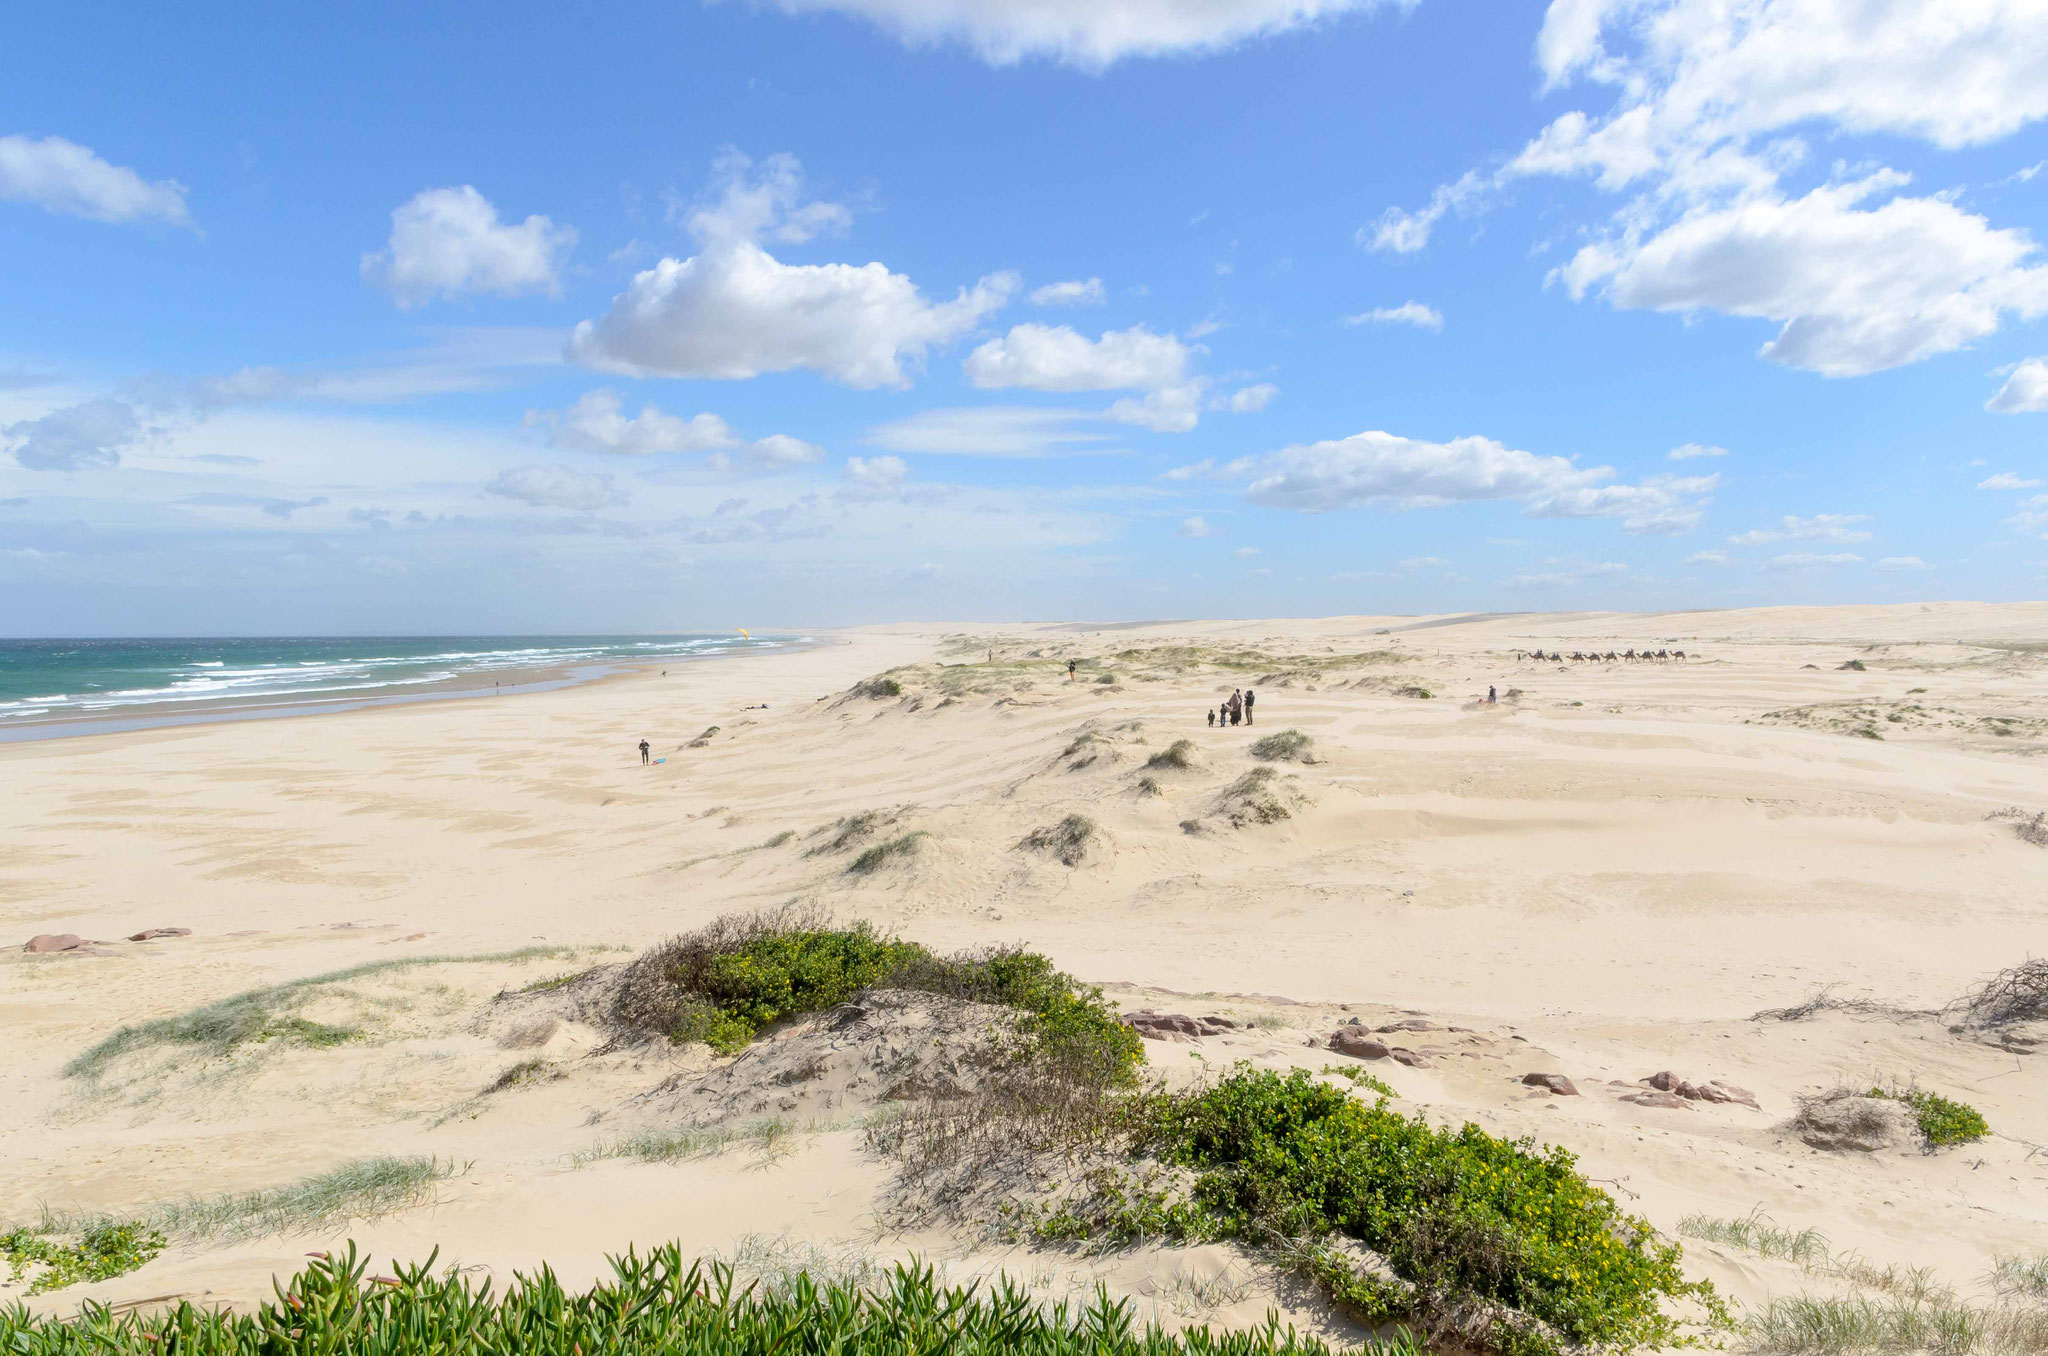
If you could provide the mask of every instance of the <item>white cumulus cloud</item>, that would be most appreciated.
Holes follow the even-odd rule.
[[[560,293],[559,272],[578,238],[575,230],[537,214],[516,225],[501,223],[496,208],[474,186],[427,189],[392,211],[392,226],[386,250],[363,255],[360,272],[365,279],[389,292],[401,308],[416,307],[438,297],[448,299],[474,294],[519,295]]]
[[[787,13],[834,12],[859,16],[910,45],[961,43],[991,65],[1011,65],[1027,59],[1044,59],[1087,70],[1101,70],[1123,59],[1217,52],[1245,41],[1308,27],[1352,13],[1378,9],[1388,0],[772,0]],[[1406,8],[1415,0],[1392,0]]]
[[[1202,539],[1214,535],[1215,529],[1202,516],[1192,516],[1183,520],[1177,530],[1177,536],[1194,539]]]
[[[2043,483],[2040,479],[2024,478],[2012,472],[1999,472],[1979,482],[1976,488],[1983,490],[2019,490],[2039,488]]]
[[[1034,289],[1029,295],[1031,303],[1042,307],[1065,306],[1089,306],[1102,305],[1107,300],[1103,281],[1097,276],[1083,280],[1071,280],[1052,283]]]
[[[134,170],[107,162],[89,148],[56,136],[33,138],[19,134],[0,136],[0,200],[30,203],[51,211],[117,224],[152,217],[180,225],[189,225],[185,188],[174,180],[146,181]]]
[[[1438,332],[1443,329],[1444,319],[1441,312],[1426,304],[1411,300],[1398,306],[1377,308],[1345,317],[1344,323],[1353,326],[1372,324],[1403,324]]]
[[[1140,397],[1126,397],[1115,401],[1105,413],[1110,420],[1141,426],[1157,432],[1185,433],[1194,429],[1198,423],[1208,382],[1206,378],[1197,377],[1183,384],[1165,387]]]
[[[1390,212],[1365,242],[1396,250],[1419,248],[1447,210],[1473,211],[1515,179],[1539,175],[1583,176],[1626,200],[1572,261],[1552,274],[1578,299],[1597,294],[1616,307],[1727,314],[1775,322],[1780,331],[1761,351],[1770,360],[1832,376],[1861,375],[1965,347],[2007,324],[2048,314],[2048,272],[2030,235],[1958,206],[1953,193],[1907,194],[1909,176],[1879,167],[1842,168],[1815,186],[1810,139],[1877,134],[1917,140],[1946,150],[1987,145],[2048,116],[2048,5],[2026,0],[1552,0],[1536,48],[1550,92],[1576,83],[1614,95],[1606,111],[1572,110],[1556,118],[1499,170],[1444,186],[1420,212]]]
[[[1279,387],[1270,383],[1259,383],[1236,389],[1219,403],[1231,413],[1253,413],[1264,409],[1279,393]]]
[[[739,440],[723,419],[712,413],[700,413],[688,419],[665,413],[650,402],[635,416],[624,415],[621,397],[613,390],[601,388],[588,392],[553,422],[548,438],[553,445],[587,451],[638,455],[711,451],[735,447]]]
[[[1490,438],[1471,436],[1440,444],[1371,430],[1343,439],[1289,447],[1250,462],[1246,498],[1257,504],[1315,513],[1382,502],[1398,508],[1427,508],[1462,502],[1501,500],[1520,502],[1532,516],[1617,518],[1632,533],[1667,534],[1691,530],[1718,479],[1657,477],[1636,485],[1612,483],[1612,468],[1582,468],[1565,458],[1511,449]]]
[[[991,274],[943,303],[928,300],[910,279],[878,263],[787,265],[763,248],[759,239],[800,239],[839,219],[839,214],[812,212],[794,196],[795,161],[776,156],[756,174],[731,158],[720,163],[728,177],[724,197],[688,217],[703,247],[689,259],[666,258],[636,276],[603,316],[577,324],[569,344],[570,358],[594,369],[626,375],[742,379],[768,372],[806,369],[855,388],[902,387],[927,352],[962,335],[1007,302],[1017,286],[1014,274]]]
[[[745,454],[754,464],[771,469],[783,469],[822,462],[827,455],[823,447],[787,434],[772,434],[745,445]]]
[[[1941,198],[1897,195],[1873,207],[1862,203],[1899,188],[1905,177],[1886,172],[1848,183],[1824,186],[1796,199],[1760,196],[1721,209],[1697,211],[1639,242],[1589,244],[1558,273],[1575,300],[1597,285],[1620,308],[1688,313],[1706,310],[1779,322],[1781,330],[1759,350],[1766,359],[1832,376],[1857,376],[1909,363],[1962,347],[1996,332],[2007,314],[2029,319],[2048,313],[2048,268],[2037,262],[2039,251],[2025,230],[1999,228]]]
[[[1026,323],[1013,326],[1007,335],[979,345],[964,362],[964,371],[976,388],[1017,388],[1064,392],[1130,389],[1153,390],[1183,381],[1191,351],[1172,334],[1157,335],[1140,326],[1106,333],[1094,341],[1069,327]]]
[[[847,478],[861,485],[876,488],[886,488],[902,482],[908,476],[908,466],[901,458],[884,455],[871,458],[850,455],[846,460],[845,471]]]
[[[2019,362],[2011,371],[2004,385],[1986,405],[1989,410],[2002,413],[2048,412],[2048,357],[2033,357]]]
[[[1671,450],[1667,455],[1668,459],[1676,461],[1713,457],[1722,457],[1728,455],[1728,450],[1719,446],[1696,443],[1687,443]]]

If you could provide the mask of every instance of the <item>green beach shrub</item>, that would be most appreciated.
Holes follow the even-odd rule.
[[[1869,1096],[1902,1102],[1912,1110],[1917,1126],[1930,1148],[1938,1148],[1980,1140],[1990,1133],[1988,1124],[1980,1112],[1968,1105],[1913,1087],[1873,1087]]]
[[[12,1284],[30,1278],[28,1294],[33,1296],[81,1282],[110,1279],[138,1269],[159,1254],[166,1244],[163,1235],[135,1222],[99,1222],[79,1230],[74,1241],[63,1241],[61,1228],[18,1229],[0,1236],[0,1260],[7,1261]],[[4,1312],[0,1312],[0,1344],[5,1344],[8,1321]]]
[[[1096,1070],[1109,1082],[1129,1084],[1143,1060],[1141,1037],[1119,1021],[1114,1008],[1096,989],[1080,984],[1042,955],[1012,947],[941,957],[921,945],[878,934],[868,923],[835,927],[815,913],[790,911],[726,917],[646,952],[628,967],[614,1001],[613,1020],[620,1025],[679,1043],[702,1041],[724,1054],[744,1048],[762,1028],[783,1018],[834,1007],[871,988],[911,989],[1020,1010],[1018,1029],[1040,1057],[1066,1066]]]
[[[1044,1216],[1042,1237],[1127,1242],[1145,1234],[1194,1241],[1230,1241],[1283,1254],[1360,1320],[1414,1324],[1431,1339],[1450,1338],[1514,1356],[1552,1356],[1589,1347],[1613,1351],[1695,1344],[1731,1320],[1710,1283],[1685,1280],[1678,1249],[1584,1178],[1568,1150],[1491,1136],[1475,1125],[1440,1129],[1391,1109],[1383,1096],[1370,1105],[1300,1069],[1284,1075],[1240,1065],[1216,1083],[1179,1094],[1152,1093],[1148,1125],[1132,1149],[1181,1177],[1171,1191],[1145,1175],[1102,1183]],[[1666,1306],[1696,1304],[1704,1319],[1689,1325]],[[1360,1265],[1352,1244],[1377,1254],[1385,1270]]]
[[[675,1245],[613,1257],[611,1277],[581,1292],[569,1289],[549,1270],[516,1277],[501,1289],[451,1268],[436,1275],[432,1263],[396,1266],[392,1277],[368,1278],[366,1261],[352,1243],[343,1253],[317,1260],[277,1288],[277,1298],[242,1311],[183,1302],[161,1313],[121,1312],[91,1303],[73,1320],[36,1316],[21,1304],[0,1308],[0,1351],[47,1356],[234,1356],[270,1352],[358,1353],[368,1356],[704,1356],[901,1356],[907,1353],[946,1353],[950,1356],[1334,1356],[1330,1346],[1269,1319],[1263,1327],[1232,1333],[1193,1328],[1177,1333],[1134,1322],[1130,1301],[1113,1301],[1101,1289],[1087,1305],[1046,1304],[1006,1278],[991,1286],[943,1287],[926,1265],[898,1265],[870,1289],[848,1282],[819,1283],[803,1271],[774,1286],[740,1285],[730,1266],[686,1263]],[[1422,1356],[1411,1340],[1395,1339],[1352,1348],[1363,1356]]]

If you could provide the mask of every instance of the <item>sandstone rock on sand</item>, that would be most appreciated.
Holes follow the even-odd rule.
[[[1562,1074],[1552,1073],[1529,1072],[1522,1075],[1520,1082],[1527,1086],[1545,1089],[1557,1096],[1579,1096],[1579,1092],[1572,1080]]]
[[[1237,1028],[1237,1022],[1218,1016],[1197,1017],[1181,1014],[1159,1014],[1148,1010],[1124,1015],[1122,1021],[1147,1039],[1191,1043],[1199,1038],[1224,1034]]]
[[[1739,1104],[1755,1109],[1761,1109],[1753,1093],[1746,1089],[1717,1080],[1696,1083],[1686,1080],[1668,1069],[1654,1074],[1640,1081],[1652,1089],[1690,1101]]]
[[[77,934],[40,934],[30,939],[22,948],[24,952],[35,954],[45,954],[73,950],[84,945],[83,941]]]
[[[179,927],[163,927],[161,928],[150,928],[126,937],[129,942],[142,942],[164,937],[191,936],[192,929]]]

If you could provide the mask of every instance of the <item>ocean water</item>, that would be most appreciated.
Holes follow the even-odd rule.
[[[604,670],[607,666],[694,658],[788,645],[799,637],[726,635],[88,639],[0,639],[0,725],[66,719],[108,718],[142,706],[199,711],[223,704],[277,705],[386,697],[452,680],[503,673],[508,686],[518,672],[545,669]]]

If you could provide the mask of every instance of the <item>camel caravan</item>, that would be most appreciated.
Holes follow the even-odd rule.
[[[1598,651],[1584,652],[1574,651],[1568,654],[1554,651],[1547,653],[1540,649],[1530,651],[1514,650],[1516,657],[1540,661],[1567,662],[1684,662],[1688,657],[1683,649],[1670,650],[1662,649],[1637,651],[1632,648],[1619,654],[1611,650],[1604,653]]]

